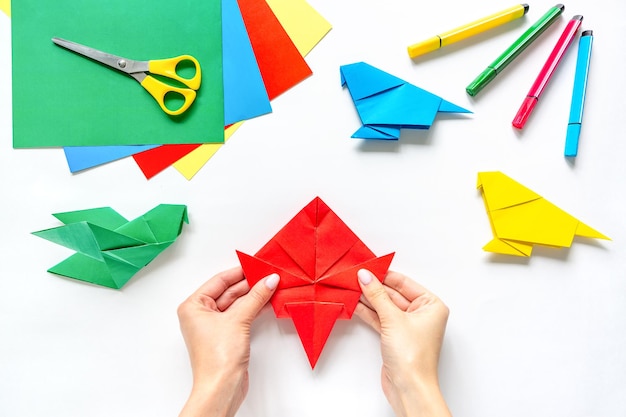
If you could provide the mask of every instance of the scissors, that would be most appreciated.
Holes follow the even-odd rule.
[[[165,113],[175,116],[180,115],[188,109],[196,98],[196,92],[199,88],[201,83],[201,69],[198,60],[189,55],[183,55],[167,59],[144,61],[138,61],[125,58],[94,49],[77,43],[55,37],[51,39],[55,44],[96,61],[107,65],[128,74],[141,84],[153,97]],[[184,78],[176,72],[177,66],[183,61],[190,61],[195,66],[195,75],[191,78]],[[183,103],[179,108],[172,110],[166,106],[165,100],[168,93],[183,98]],[[148,74],[157,74],[177,81],[188,88],[172,86]]]

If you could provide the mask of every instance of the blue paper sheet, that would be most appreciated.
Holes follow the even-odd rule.
[[[272,112],[269,98],[265,88],[257,62],[236,0],[222,0],[223,26],[223,53],[225,124],[226,126]]]
[[[136,153],[154,148],[160,145],[125,145],[123,146],[96,146],[74,147],[65,147],[64,150],[69,169],[73,173],[130,156]]]

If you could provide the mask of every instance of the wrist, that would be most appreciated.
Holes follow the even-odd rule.
[[[191,392],[187,401],[179,417],[230,417],[234,416],[242,399],[239,398],[241,394],[241,388],[245,375],[242,373],[224,373],[220,375],[210,375],[199,377],[194,376],[194,380]]]
[[[192,391],[205,392],[212,392],[221,387],[228,388],[238,386],[239,384],[246,374],[246,370],[227,366],[216,369],[193,369],[193,380]]]
[[[395,410],[398,415],[406,417],[449,417],[451,415],[440,389],[439,383],[437,377],[425,378],[416,377],[406,381],[397,391],[397,404],[398,410]]]

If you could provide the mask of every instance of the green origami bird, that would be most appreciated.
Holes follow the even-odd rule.
[[[177,205],[161,204],[130,222],[110,207],[97,208],[53,214],[64,226],[33,232],[33,234],[78,252],[48,270],[48,272],[112,288],[120,289],[129,281],[131,277],[150,262],[175,241],[182,231],[183,222],[188,223],[186,205]]]

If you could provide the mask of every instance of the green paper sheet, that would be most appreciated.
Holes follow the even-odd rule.
[[[186,143],[223,143],[224,113],[223,108],[221,4],[220,0],[195,1],[145,0],[57,0],[53,2],[38,0],[19,0],[12,5],[13,81],[13,144],[15,148]],[[179,117],[168,116],[140,84],[127,75],[54,45],[51,37],[60,37],[117,55],[137,60],[153,60],[189,54],[199,59],[202,70],[202,84],[195,101],[189,110]]]
[[[187,208],[183,205],[162,204],[130,222],[110,207],[98,208],[53,214],[65,225],[32,233],[37,236],[66,247],[78,252],[49,269],[51,273],[108,287],[120,289],[142,268],[148,264],[175,241],[182,231],[183,222],[188,223]]]

